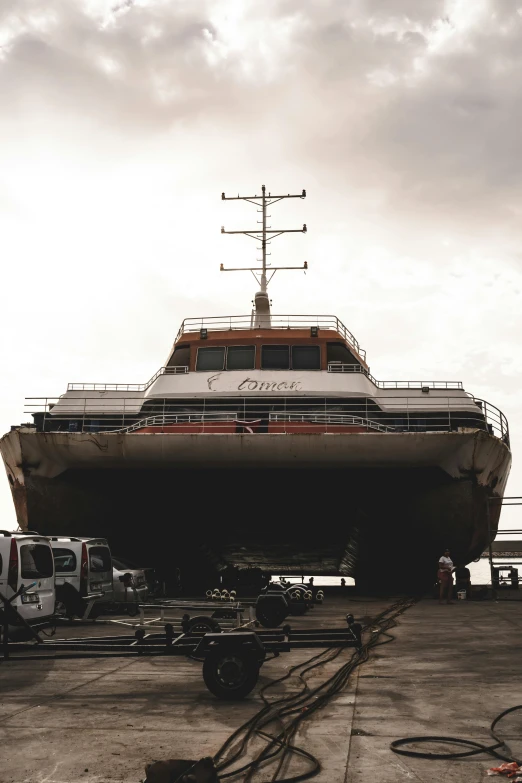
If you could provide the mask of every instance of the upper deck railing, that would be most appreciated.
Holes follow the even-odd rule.
[[[159,377],[165,374],[186,374],[189,370],[188,366],[169,366],[171,367],[162,366],[145,384],[98,383],[80,382],[69,383],[66,391],[133,391],[138,392],[147,390]]]
[[[379,381],[365,368],[361,365],[353,364],[344,364],[340,362],[332,362],[328,364],[328,372],[333,373],[359,373],[364,374],[376,387],[385,389],[463,389],[463,385],[461,381]]]
[[[340,335],[358,354],[362,359],[366,360],[366,351],[362,349],[354,336],[336,316],[330,315],[270,315],[271,329],[302,329],[316,326],[322,330],[330,330]],[[209,331],[251,330],[255,328],[252,315],[237,316],[188,318],[183,321],[177,334],[176,342],[183,334],[197,332],[203,328]]]
[[[377,387],[383,389],[464,389],[461,381],[378,381],[363,365],[347,364],[333,362],[328,365],[328,373],[359,373],[364,375]],[[117,391],[138,392],[145,391],[161,376],[167,374],[184,375],[189,372],[188,366],[162,366],[146,383],[140,384],[85,382],[68,383],[67,391]]]

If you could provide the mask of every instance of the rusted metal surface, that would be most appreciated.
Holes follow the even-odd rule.
[[[28,467],[22,452],[22,443],[20,430],[12,431],[0,439],[0,449],[12,495],[16,513],[17,522],[22,529],[28,529],[28,506],[27,501],[28,497],[25,485],[25,471]]]
[[[17,461],[8,459],[22,474],[52,478],[69,469],[149,469],[190,467],[196,469],[212,467],[229,468],[301,467],[322,469],[327,467],[362,468],[437,467],[453,478],[473,476],[478,485],[489,486],[502,496],[511,463],[511,452],[502,441],[481,431],[418,433],[401,432],[383,435],[379,432],[276,434],[224,433],[202,437],[200,433],[187,433],[174,436],[169,433],[43,433],[32,430],[17,430],[6,435],[0,442],[0,452],[18,454]]]

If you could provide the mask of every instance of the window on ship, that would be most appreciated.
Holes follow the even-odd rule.
[[[360,364],[360,363],[353,355],[344,343],[338,342],[333,342],[331,343],[327,343],[327,363],[334,362],[338,362],[349,365]]]
[[[255,368],[255,346],[230,346],[227,350],[227,359],[226,364],[227,370],[251,370]]]
[[[290,366],[290,350],[288,345],[262,345],[261,362],[261,368],[265,370],[288,370]]]
[[[197,354],[196,371],[218,371],[224,369],[225,361],[225,347],[206,347],[204,348],[199,348]]]
[[[190,362],[190,345],[182,345],[178,346],[174,349],[174,353],[169,362],[169,366],[182,366],[188,367]]]
[[[292,346],[292,370],[319,370],[321,367],[320,352],[320,347],[317,345],[310,345],[306,346]]]

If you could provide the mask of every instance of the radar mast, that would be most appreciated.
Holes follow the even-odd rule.
[[[250,271],[255,278],[260,288],[256,293],[254,302],[255,308],[252,314],[252,326],[257,327],[271,328],[270,301],[267,292],[268,285],[277,270],[299,270],[308,268],[306,260],[300,267],[290,266],[274,267],[267,263],[267,245],[275,238],[285,233],[307,233],[307,227],[305,223],[301,229],[273,229],[267,225],[267,208],[280,200],[291,198],[298,198],[305,199],[307,190],[302,190],[301,194],[292,194],[272,196],[266,193],[266,189],[263,184],[261,196],[247,196],[226,197],[225,192],[221,194],[222,200],[241,200],[250,202],[259,207],[258,211],[262,216],[262,220],[257,222],[261,224],[261,229],[228,231],[223,226],[220,233],[227,234],[243,234],[261,242],[260,248],[262,252],[261,267],[235,268],[227,268],[221,263],[220,271]]]

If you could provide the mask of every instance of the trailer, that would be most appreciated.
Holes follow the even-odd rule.
[[[3,639],[3,662],[112,657],[184,657],[203,662],[203,679],[208,690],[220,699],[231,700],[243,699],[255,688],[262,663],[283,653],[298,649],[343,647],[359,649],[361,645],[361,626],[348,614],[346,627],[312,630],[301,629],[295,630],[286,625],[283,629],[256,631],[239,631],[212,633],[193,631],[177,633],[171,625],[167,623],[162,633],[148,633],[142,629],[136,630],[134,634],[57,640],[53,638],[35,638],[29,642],[15,642]]]

